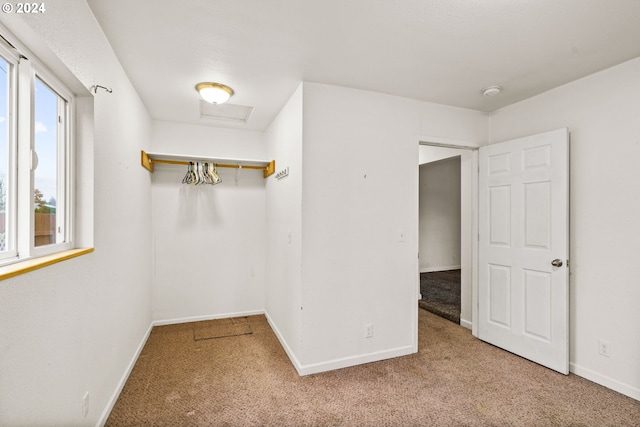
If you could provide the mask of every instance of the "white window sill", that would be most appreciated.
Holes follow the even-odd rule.
[[[23,274],[66,260],[90,253],[94,251],[94,248],[81,248],[77,249],[73,249],[41,257],[31,259],[0,267],[0,280],[2,280]]]

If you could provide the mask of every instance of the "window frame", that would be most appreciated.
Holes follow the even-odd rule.
[[[7,174],[13,174],[11,197],[11,211],[8,215],[7,227],[12,233],[11,250],[0,253],[0,267],[66,251],[74,248],[74,190],[75,164],[74,160],[75,144],[74,138],[75,96],[62,81],[43,64],[30,54],[28,58],[3,36],[0,40],[0,55],[9,62],[7,55],[11,58],[13,82],[10,92],[12,103],[11,131],[7,133],[10,140],[9,162]],[[56,218],[57,222],[55,232],[56,242],[40,246],[35,246],[35,206],[34,197],[36,168],[32,167],[37,160],[35,148],[35,92],[36,78],[57,95],[57,107],[58,121],[56,131],[57,150],[56,171]],[[60,236],[59,227],[63,228]]]
[[[10,67],[10,71],[7,70],[8,91],[7,98],[7,116],[6,120],[7,126],[7,151],[8,159],[7,164],[5,212],[6,217],[5,224],[5,243],[7,250],[0,253],[0,264],[6,264],[8,259],[10,261],[18,258],[17,241],[17,140],[16,134],[17,130],[16,118],[17,102],[17,68],[19,60],[19,54],[14,50],[7,47],[4,43],[0,43],[0,54]]]
[[[35,92],[35,83],[37,78],[58,96],[58,114],[62,114],[62,121],[58,123],[57,130],[57,177],[58,186],[61,186],[64,194],[60,198],[60,188],[56,195],[56,206],[62,208],[59,212],[56,208],[56,214],[61,213],[63,224],[63,236],[62,241],[43,246],[36,247],[33,237],[29,240],[31,244],[30,252],[34,256],[39,257],[73,248],[72,218],[71,209],[73,197],[72,187],[73,177],[73,140],[72,136],[73,96],[57,78],[36,64],[32,71],[31,85]],[[33,198],[35,187],[34,169],[31,173],[31,212],[35,220],[35,204]],[[31,132],[32,148],[35,152],[35,114],[31,115]],[[29,228],[34,234],[34,225]],[[59,233],[56,229],[56,241]],[[34,101],[32,111],[35,107]]]

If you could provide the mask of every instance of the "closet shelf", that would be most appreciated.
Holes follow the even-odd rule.
[[[264,178],[266,178],[275,172],[275,160],[268,161],[244,159],[226,158],[218,158],[202,156],[196,156],[175,154],[157,153],[152,153],[141,150],[141,165],[150,172],[153,173],[155,164],[168,164],[187,165],[191,162],[206,162],[213,163],[219,168],[253,169],[262,170]]]

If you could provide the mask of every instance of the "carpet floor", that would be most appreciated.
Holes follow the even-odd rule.
[[[423,310],[419,310],[419,352],[408,356],[302,377],[298,376],[264,316],[247,316],[248,333],[243,321],[223,328],[231,336],[221,337],[218,329],[189,323],[154,328],[106,424],[111,427],[119,426],[640,426],[640,402],[574,375],[565,376],[475,339],[467,329]]]
[[[453,270],[423,273],[420,274],[420,290],[422,298],[419,302],[419,306],[428,311],[460,325],[461,305],[461,269]]]

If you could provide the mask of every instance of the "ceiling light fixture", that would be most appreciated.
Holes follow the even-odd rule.
[[[214,104],[221,104],[227,101],[234,93],[233,89],[228,86],[222,84],[211,82],[203,82],[198,84],[194,87],[199,93],[202,98],[207,102]]]
[[[490,97],[498,95],[501,92],[502,88],[501,86],[494,85],[492,86],[488,86],[481,90],[482,94],[486,97]]]

